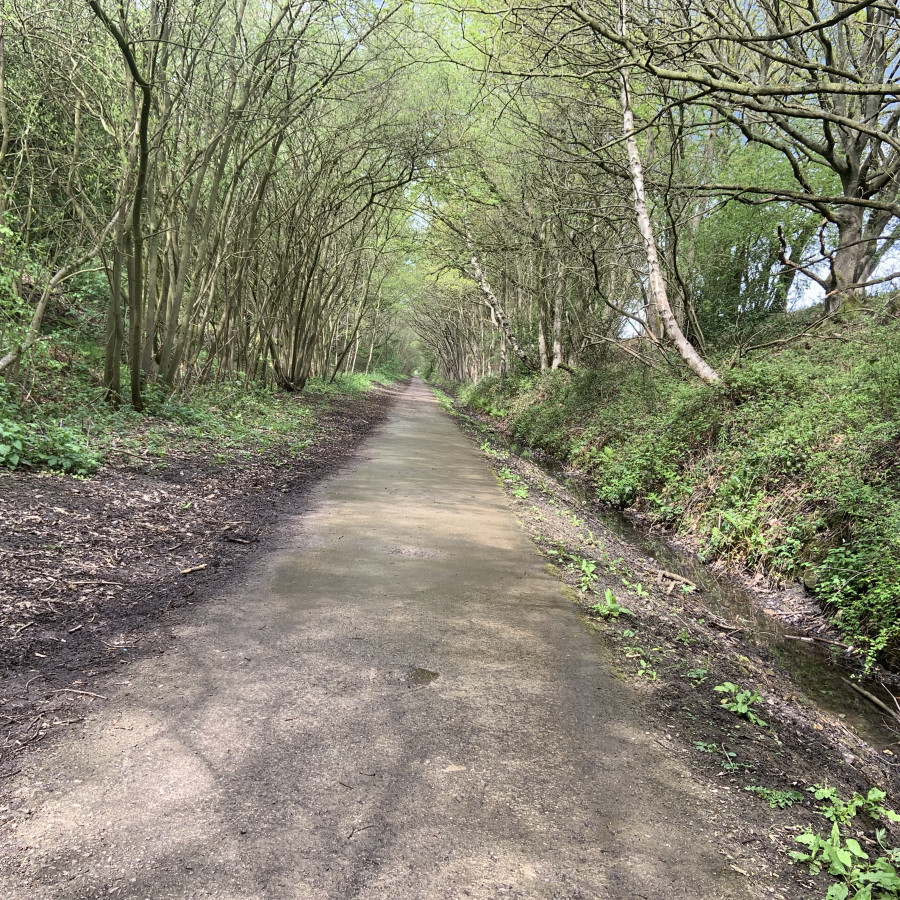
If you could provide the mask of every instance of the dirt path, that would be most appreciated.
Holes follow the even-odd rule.
[[[0,894],[10,900],[81,898],[261,898],[430,900],[434,898],[692,898],[741,898],[746,890],[714,847],[715,795],[702,792],[638,719],[633,689],[613,676],[594,639],[532,549],[477,452],[416,380],[399,401],[386,429],[366,446],[356,467],[321,486],[314,511],[289,523],[282,543],[226,601],[195,610],[164,655],[139,662],[105,688],[109,702],[84,698],[93,707],[82,732],[61,739],[27,763],[17,795],[31,809],[3,837]]]

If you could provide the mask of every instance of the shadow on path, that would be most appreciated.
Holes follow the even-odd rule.
[[[33,761],[24,788],[34,814],[7,837],[0,893],[11,900],[89,898],[277,898],[429,900],[433,898],[740,898],[747,894],[713,845],[715,797],[703,794],[638,721],[634,690],[614,677],[597,644],[523,535],[487,467],[417,380],[398,402],[388,426],[364,448],[357,466],[320,486],[314,511],[295,520],[288,545],[264,560],[256,576],[233,589],[227,602],[197,610],[165,655],[134,665],[128,685],[84,727]]]

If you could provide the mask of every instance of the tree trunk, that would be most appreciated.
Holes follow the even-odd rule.
[[[708,384],[713,384],[720,379],[718,372],[707,363],[683,334],[669,304],[665,282],[660,265],[655,237],[646,201],[642,166],[634,130],[634,119],[630,101],[627,68],[621,69],[621,99],[623,111],[623,127],[628,157],[629,174],[632,182],[636,216],[647,259],[651,303],[659,316],[665,333],[690,369],[702,380]],[[623,35],[625,30],[625,0],[620,0],[621,27]]]
[[[825,312],[829,314],[837,312],[857,294],[865,290],[852,287],[857,283],[865,280],[866,259],[873,250],[863,238],[863,209],[846,205],[837,215],[838,244],[831,257]]]
[[[553,354],[551,368],[556,370],[564,363],[563,356],[562,325],[562,316],[564,296],[565,280],[563,265],[560,260],[557,267],[557,273],[554,293],[553,312]]]
[[[123,266],[127,255],[124,218],[118,222],[113,252],[112,270],[108,272],[109,288],[109,300],[107,309],[105,358],[103,382],[105,390],[104,399],[116,404],[121,400],[121,358],[123,338],[122,293],[121,287]]]
[[[533,371],[535,367],[518,341],[503,307],[493,290],[483,271],[476,254],[472,253],[470,260],[470,270],[468,274],[475,281],[490,307],[493,311],[501,328],[506,335],[510,347],[526,368]]]

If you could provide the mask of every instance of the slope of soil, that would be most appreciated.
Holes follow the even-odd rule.
[[[509,441],[491,419],[456,412],[457,422],[479,443],[526,532],[547,560],[548,570],[569,585],[571,597],[601,637],[624,681],[638,688],[642,715],[665,735],[660,744],[686,761],[697,779],[716,795],[715,813],[722,829],[721,844],[732,868],[748,875],[758,895],[800,900],[823,897],[832,881],[825,875],[814,878],[788,858],[789,851],[801,849],[793,839],[806,827],[823,834],[832,827],[816,810],[817,803],[805,789],[815,784],[829,784],[844,798],[878,785],[892,798],[900,797],[900,767],[892,750],[880,751],[868,743],[840,717],[823,712],[768,652],[705,607],[703,594],[684,590],[680,581],[657,575],[658,564],[609,531],[591,505],[571,495],[562,483],[532,462],[511,452]],[[770,727],[758,727],[723,708],[714,687],[728,681],[761,694],[755,709]],[[773,809],[746,787],[803,793],[804,798],[787,809]],[[859,818],[852,827],[865,848],[876,851],[875,830],[884,824]],[[607,588],[629,613],[605,617],[591,607],[604,605]],[[581,559],[595,565],[594,577],[585,580]],[[885,719],[885,731],[897,725]]]

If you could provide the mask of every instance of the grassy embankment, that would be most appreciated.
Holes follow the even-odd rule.
[[[541,450],[581,470],[593,481],[599,499],[618,507],[636,509],[673,528],[696,536],[704,558],[726,560],[780,579],[801,581],[818,597],[843,635],[871,662],[900,659],[900,323],[887,321],[779,347],[726,370],[721,384],[712,388],[674,372],[662,376],[631,360],[611,363],[602,370],[485,380],[459,389],[459,401],[503,420],[503,427],[518,445]]]
[[[105,463],[123,463],[130,457],[162,460],[173,447],[190,452],[209,453],[211,462],[223,462],[231,456],[262,452],[270,448],[291,452],[304,448],[316,429],[317,411],[326,406],[329,395],[360,393],[379,383],[390,383],[400,377],[394,373],[339,375],[333,383],[313,378],[299,397],[256,383],[225,381],[174,393],[152,384],[146,389],[146,412],[137,414],[126,403],[116,406],[102,400],[103,348],[98,338],[103,332],[103,316],[95,297],[59,297],[48,318],[43,341],[37,344],[18,377],[0,380],[0,469],[27,470],[48,469],[79,476],[89,475]]]

